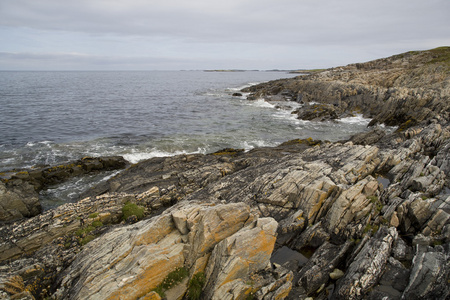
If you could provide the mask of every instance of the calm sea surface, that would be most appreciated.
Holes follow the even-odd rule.
[[[357,132],[365,131],[369,120],[359,117],[349,118],[336,122],[307,122],[298,120],[286,110],[279,110],[262,100],[248,101],[244,97],[232,97],[233,93],[246,86],[270,80],[291,77],[295,75],[279,72],[205,72],[201,71],[93,72],[4,72],[0,73],[0,171],[32,167],[36,165],[51,165],[66,162],[88,156],[121,155],[133,163],[156,156],[166,156],[184,153],[210,153],[226,147],[251,149],[262,146],[274,146],[289,139],[309,137],[334,141],[346,138]],[[66,185],[49,191],[47,197],[67,198],[77,193]],[[71,183],[73,188],[87,184],[81,181]],[[293,109],[300,105],[296,103],[289,103]]]

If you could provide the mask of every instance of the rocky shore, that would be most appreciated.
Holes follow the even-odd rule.
[[[295,114],[303,120],[331,120],[359,113],[371,118],[372,131],[357,135],[348,140],[334,143],[309,139],[289,141],[276,147],[255,149],[247,152],[237,149],[227,149],[207,155],[197,154],[152,159],[130,166],[106,182],[90,190],[82,200],[42,212],[34,204],[27,204],[30,195],[41,187],[28,171],[1,182],[0,203],[5,212],[6,199],[21,200],[31,213],[2,213],[2,221],[6,222],[0,229],[0,299],[448,299],[450,291],[450,48],[444,47],[427,51],[407,53],[362,64],[356,64],[283,80],[273,81],[245,89],[249,100],[263,98],[270,102],[295,101],[302,104]],[[381,124],[399,127],[394,133],[386,133]]]

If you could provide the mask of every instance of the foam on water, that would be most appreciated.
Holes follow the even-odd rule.
[[[123,155],[124,159],[134,164],[144,160],[150,159],[156,157],[166,157],[178,155],[202,153],[200,149],[197,151],[192,152],[182,151],[176,151],[170,152],[157,150],[153,150],[149,152],[136,152],[128,153]]]
[[[277,143],[272,143],[262,140],[254,140],[250,141],[242,141],[239,148],[243,148],[246,152],[255,148],[266,147],[272,147],[277,145]]]
[[[356,114],[355,116],[343,118],[339,119],[338,122],[352,124],[356,124],[363,125],[367,126],[370,122],[373,119],[366,118],[361,114]]]
[[[249,101],[247,101],[247,105],[259,107],[264,108],[275,108],[275,105],[268,102],[261,98],[260,99]]]
[[[0,94],[9,96],[0,98],[0,155],[0,171],[46,165],[54,165],[76,160],[86,156],[101,156],[120,155],[132,163],[155,157],[171,156],[181,154],[210,153],[226,148],[242,148],[248,151],[257,147],[275,146],[288,140],[309,137],[334,141],[346,138],[355,133],[366,130],[368,121],[359,116],[335,122],[316,122],[299,120],[290,112],[302,106],[295,102],[280,102],[275,105],[260,99],[252,101],[246,100],[248,93],[240,92],[242,88],[270,80],[297,76],[278,72],[212,72],[179,72],[0,72]],[[99,177],[84,177],[47,190],[42,196],[50,201],[71,200],[84,187],[97,183],[111,174],[104,174]],[[244,96],[232,97],[233,93],[238,91]],[[35,86],[45,86],[44,93]]]

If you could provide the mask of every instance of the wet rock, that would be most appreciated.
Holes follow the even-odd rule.
[[[6,178],[0,181],[0,221],[11,221],[26,217],[30,217],[38,215],[41,211],[41,207],[38,197],[38,192],[54,184],[63,182],[70,178],[84,174],[95,172],[121,169],[125,168],[128,164],[124,158],[120,156],[114,156],[112,157],[101,157],[95,158],[87,157],[77,161],[61,165],[51,167],[35,168],[30,170],[17,172],[12,172],[10,178]]]
[[[338,115],[334,106],[325,104],[313,104],[301,108],[297,113],[298,115],[298,119],[305,120],[323,121],[328,120],[333,120],[338,118]]]

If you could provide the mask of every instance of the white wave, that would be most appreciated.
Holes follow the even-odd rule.
[[[362,114],[357,114],[356,116],[352,117],[342,118],[338,120],[339,122],[343,123],[352,124],[367,125],[370,123],[371,119],[367,118],[364,118]]]
[[[188,152],[184,150],[180,151],[176,151],[170,152],[158,150],[153,150],[150,152],[134,152],[126,154],[123,155],[124,159],[134,164],[144,160],[150,159],[156,157],[167,157],[185,154],[196,154],[200,153],[204,154],[206,153],[206,149],[202,148],[198,148],[198,151]]]
[[[272,147],[278,145],[275,143],[270,143],[266,141],[262,140],[255,140],[251,141],[244,141],[240,143],[240,148],[244,148],[246,152],[247,151],[248,151],[255,148],[266,147]]]
[[[275,108],[275,105],[272,104],[268,102],[261,98],[253,101],[249,101],[245,103],[245,104],[258,107],[269,108]]]
[[[122,171],[120,170],[118,170],[114,172],[112,174],[105,176],[102,180],[101,178],[101,182],[106,181],[113,177]]]

